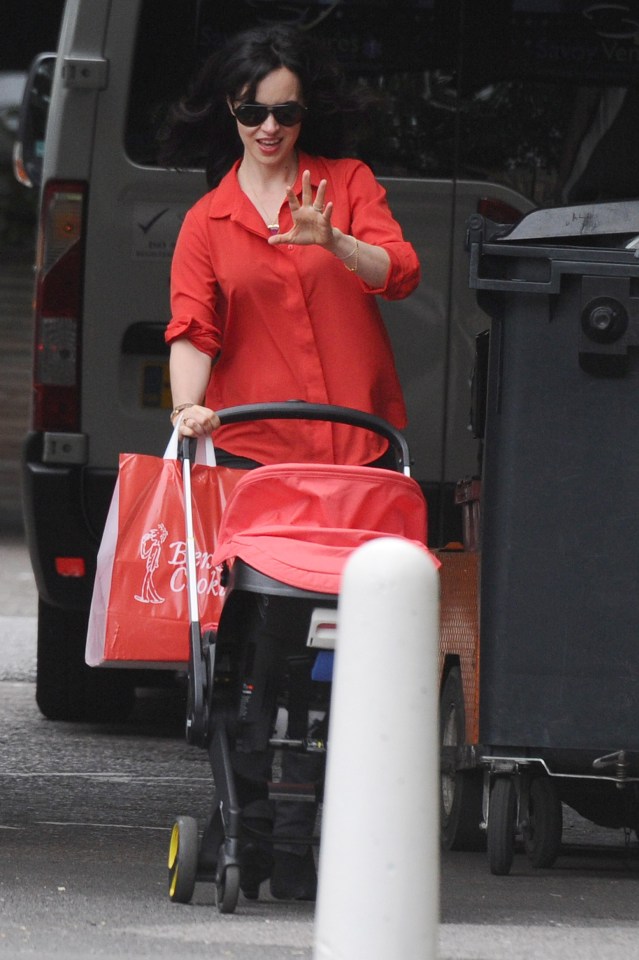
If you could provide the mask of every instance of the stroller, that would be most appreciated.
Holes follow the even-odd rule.
[[[419,485],[410,476],[408,447],[404,436],[383,419],[348,408],[292,401],[230,408],[218,412],[222,424],[264,419],[287,419],[336,422],[370,430],[390,440],[396,469],[301,463],[269,465],[246,471],[229,496],[221,521],[212,563],[221,564],[225,596],[218,626],[202,629],[198,617],[190,480],[194,441],[182,443],[190,631],[186,732],[187,742],[208,750],[215,788],[214,806],[200,841],[194,817],[178,816],[172,831],[169,854],[169,896],[173,902],[190,903],[196,882],[214,882],[220,913],[233,913],[240,893],[240,855],[243,843],[270,838],[257,836],[243,823],[232,756],[235,752],[272,751],[275,761],[291,750],[315,759],[322,770],[326,751],[333,653],[337,635],[337,603],[342,569],[350,554],[365,541],[382,536],[404,537],[426,546],[426,504]],[[320,801],[321,775],[310,784],[269,782],[269,799]],[[278,837],[278,842],[317,844],[313,830],[308,837]],[[264,684],[277,685],[276,707],[263,696]],[[280,710],[287,710],[288,728],[284,735],[276,722]],[[318,720],[309,732],[309,710]],[[254,640],[266,634],[276,641]]]

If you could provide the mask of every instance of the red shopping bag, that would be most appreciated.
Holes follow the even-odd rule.
[[[181,463],[167,454],[178,446],[176,432],[164,458],[130,453],[120,455],[118,476],[99,551],[87,634],[86,661],[90,666],[107,665],[173,667],[189,662],[189,618],[187,590],[184,502]],[[196,463],[191,467],[194,536],[195,540],[200,623],[207,624],[218,623],[224,592],[220,582],[220,567],[211,564],[211,555],[216,544],[219,523],[228,495],[245,471]]]

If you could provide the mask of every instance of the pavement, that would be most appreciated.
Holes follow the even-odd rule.
[[[616,960],[620,957],[639,958],[639,908],[635,906],[636,869],[617,860],[606,861],[606,872],[599,866],[566,859],[556,870],[533,872],[526,864],[526,857],[520,857],[511,877],[490,877],[483,854],[443,854],[441,866],[441,921],[438,931],[438,960],[575,960]],[[0,682],[6,684],[3,700],[12,701],[35,680],[37,596],[24,539],[18,531],[0,531]],[[185,956],[207,944],[214,948],[210,956],[249,959],[257,956],[313,958],[314,922],[312,912],[279,919],[275,916],[257,929],[249,916],[240,914],[222,927],[196,924],[188,927],[162,914],[161,933],[173,946],[172,956]],[[91,730],[67,730],[78,750],[87,738],[86,750],[91,751]],[[155,917],[146,931],[137,923],[137,933],[150,942],[159,935]],[[30,723],[37,722],[37,709],[28,695]],[[0,957],[10,956],[3,951],[3,934],[0,930]],[[13,955],[37,956],[27,948]],[[167,743],[161,742],[157,750],[167,749]],[[436,960],[425,955],[419,960]],[[216,943],[223,953],[215,953]],[[165,956],[163,948],[155,955]],[[96,957],[106,956],[98,950]]]

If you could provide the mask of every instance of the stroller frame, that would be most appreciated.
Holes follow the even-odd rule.
[[[218,911],[231,914],[236,909],[240,890],[240,856],[243,839],[272,839],[244,830],[236,785],[236,777],[231,760],[233,732],[237,726],[237,704],[230,699],[233,689],[238,687],[239,677],[226,675],[225,624],[233,624],[234,608],[240,609],[242,599],[252,595],[258,604],[262,597],[276,611],[279,604],[285,605],[288,621],[295,607],[297,620],[291,632],[303,630],[308,638],[308,627],[300,626],[312,619],[313,611],[321,610],[311,648],[308,639],[305,649],[308,654],[334,646],[337,595],[301,589],[275,579],[236,557],[224,577],[225,601],[217,630],[203,630],[199,620],[190,472],[195,452],[195,440],[185,439],[182,445],[188,600],[190,627],[190,655],[187,678],[186,742],[207,749],[215,787],[215,803],[199,843],[197,821],[191,817],[178,817],[172,831],[169,855],[169,894],[172,902],[190,902],[197,881],[215,883]],[[240,406],[217,412],[222,424],[264,419],[319,420],[346,424],[372,431],[387,439],[395,456],[396,472],[410,478],[408,445],[402,433],[381,418],[349,408],[291,401]],[[268,732],[268,748],[322,755],[326,753],[326,736],[277,737]],[[277,837],[279,843],[317,844],[315,837]],[[299,799],[318,800],[307,788]]]

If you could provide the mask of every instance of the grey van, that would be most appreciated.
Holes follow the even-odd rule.
[[[461,539],[455,482],[478,472],[479,444],[469,424],[476,337],[489,325],[467,284],[466,221],[477,210],[500,222],[514,222],[534,206],[561,204],[563,187],[579,185],[575,164],[589,127],[577,107],[624,79],[605,71],[604,42],[621,48],[633,39],[603,39],[614,31],[588,3],[486,0],[253,0],[67,0],[56,52],[37,59],[27,84],[16,163],[20,177],[41,192],[35,291],[32,419],[23,455],[25,527],[38,590],[37,702],[47,718],[112,719],[126,715],[142,677],[133,671],[90,669],[84,664],[84,644],[97,552],[122,450],[160,454],[167,443],[171,402],[163,331],[168,319],[168,279],[172,251],[184,212],[207,189],[199,157],[185,170],[166,169],[158,161],[158,135],[170,104],[185,91],[197,67],[228,33],[268,19],[291,20],[322,34],[331,42],[351,77],[375,88],[385,100],[359,149],[386,187],[392,209],[421,257],[424,280],[409,300],[382,305],[408,402],[413,471],[428,497],[431,545]],[[584,91],[584,49],[598,71]]]

